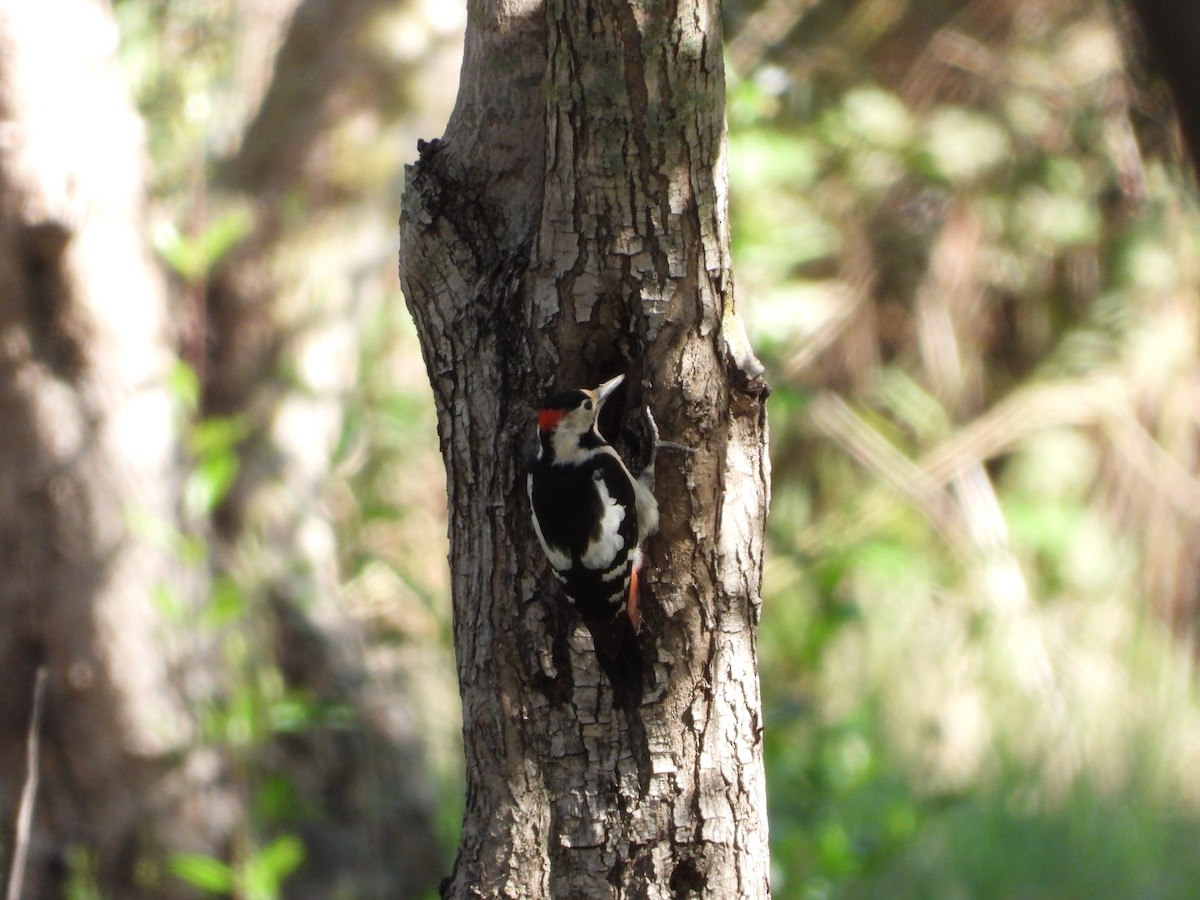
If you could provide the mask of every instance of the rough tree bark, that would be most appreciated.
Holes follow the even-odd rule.
[[[468,799],[459,856],[442,894],[451,897],[764,897],[769,891],[760,708],[755,650],[768,480],[763,381],[733,308],[725,191],[722,43],[718,0],[682,0],[672,3],[609,0],[472,0],[459,98],[443,139],[426,145],[409,174],[401,224],[401,276],[434,389],[448,481],[455,638],[464,716]],[[662,532],[650,541],[643,612],[644,702],[629,714],[615,707],[586,635],[565,613],[532,534],[524,484],[537,400],[549,390],[593,384],[620,371],[628,373],[622,434],[635,449],[643,404],[652,407],[665,439],[697,447],[695,456],[659,454],[657,494],[662,508]]]
[[[74,848],[86,849],[108,897],[140,896],[133,877],[139,856],[164,845],[211,851],[228,824],[198,782],[181,791],[190,723],[176,682],[189,640],[161,616],[153,600],[158,586],[173,581],[176,561],[169,550],[130,521],[174,521],[178,452],[167,380],[173,361],[164,292],[145,239],[142,202],[142,129],[115,72],[116,30],[103,3],[79,0],[47,4],[2,0],[0,18],[0,674],[0,871],[8,871],[15,809],[25,769],[23,753],[36,668],[45,663],[49,677],[42,737],[41,771],[24,897],[60,897]]]

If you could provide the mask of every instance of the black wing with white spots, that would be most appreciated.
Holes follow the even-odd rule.
[[[530,482],[530,498],[540,542],[571,602],[584,619],[610,619],[624,609],[631,571],[636,561],[638,530],[635,490],[627,471],[611,449],[605,448],[575,465],[555,465],[536,461]]]

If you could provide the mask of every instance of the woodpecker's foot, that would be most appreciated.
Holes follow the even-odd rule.
[[[650,408],[644,406],[645,427],[641,436],[643,441],[641,449],[641,455],[645,462],[640,471],[639,480],[652,491],[654,487],[654,477],[659,434],[658,427]]]
[[[645,415],[651,450],[652,455],[655,449],[659,444],[659,431],[655,420],[649,406],[645,406]]]
[[[650,408],[646,406],[645,411],[648,432],[651,444],[651,465],[653,465],[655,453],[660,449],[672,450],[689,454],[695,454],[698,449],[670,441],[663,441],[659,439],[659,430]]]

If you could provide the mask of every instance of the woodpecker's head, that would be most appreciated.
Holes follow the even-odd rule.
[[[549,396],[543,402],[538,414],[538,428],[540,443],[539,458],[549,451],[554,462],[568,463],[585,454],[587,450],[605,443],[597,427],[599,413],[604,403],[624,380],[623,373],[593,389],[579,389]]]

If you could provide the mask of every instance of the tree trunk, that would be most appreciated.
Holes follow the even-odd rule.
[[[36,669],[44,663],[48,673],[41,762],[24,897],[58,897],[77,850],[85,850],[109,897],[142,895],[133,885],[136,862],[150,847],[180,846],[209,851],[227,824],[197,780],[182,792],[179,775],[159,762],[186,746],[191,732],[179,682],[190,638],[163,616],[154,599],[165,585],[178,584],[178,561],[163,544],[177,510],[178,452],[168,379],[173,361],[164,292],[144,238],[142,129],[123,92],[112,58],[117,33],[104,4],[82,0],[46,4],[4,0],[0,4],[0,441],[0,839],[5,873],[13,848],[13,824],[25,769],[24,750]]]
[[[1127,6],[1132,10],[1141,29],[1145,48],[1153,64],[1170,88],[1175,104],[1181,130],[1189,157],[1196,170],[1200,174],[1200,52],[1200,6],[1190,3],[1179,3],[1172,0],[1128,0]]]
[[[401,276],[435,394],[448,481],[455,637],[464,714],[468,800],[458,861],[442,892],[449,897],[763,897],[769,894],[761,719],[755,650],[768,480],[763,381],[733,308],[725,186],[722,45],[716,0],[640,5],[619,0],[473,0],[459,98],[443,140],[423,145],[420,161],[410,169],[401,225]],[[650,541],[642,606],[643,703],[629,712],[616,705],[587,635],[569,615],[533,536],[524,485],[538,399],[551,390],[593,385],[621,370],[629,377],[621,434],[635,446],[643,406],[653,409],[664,439],[696,447],[695,455],[659,452],[657,493],[662,513],[661,532]]]

